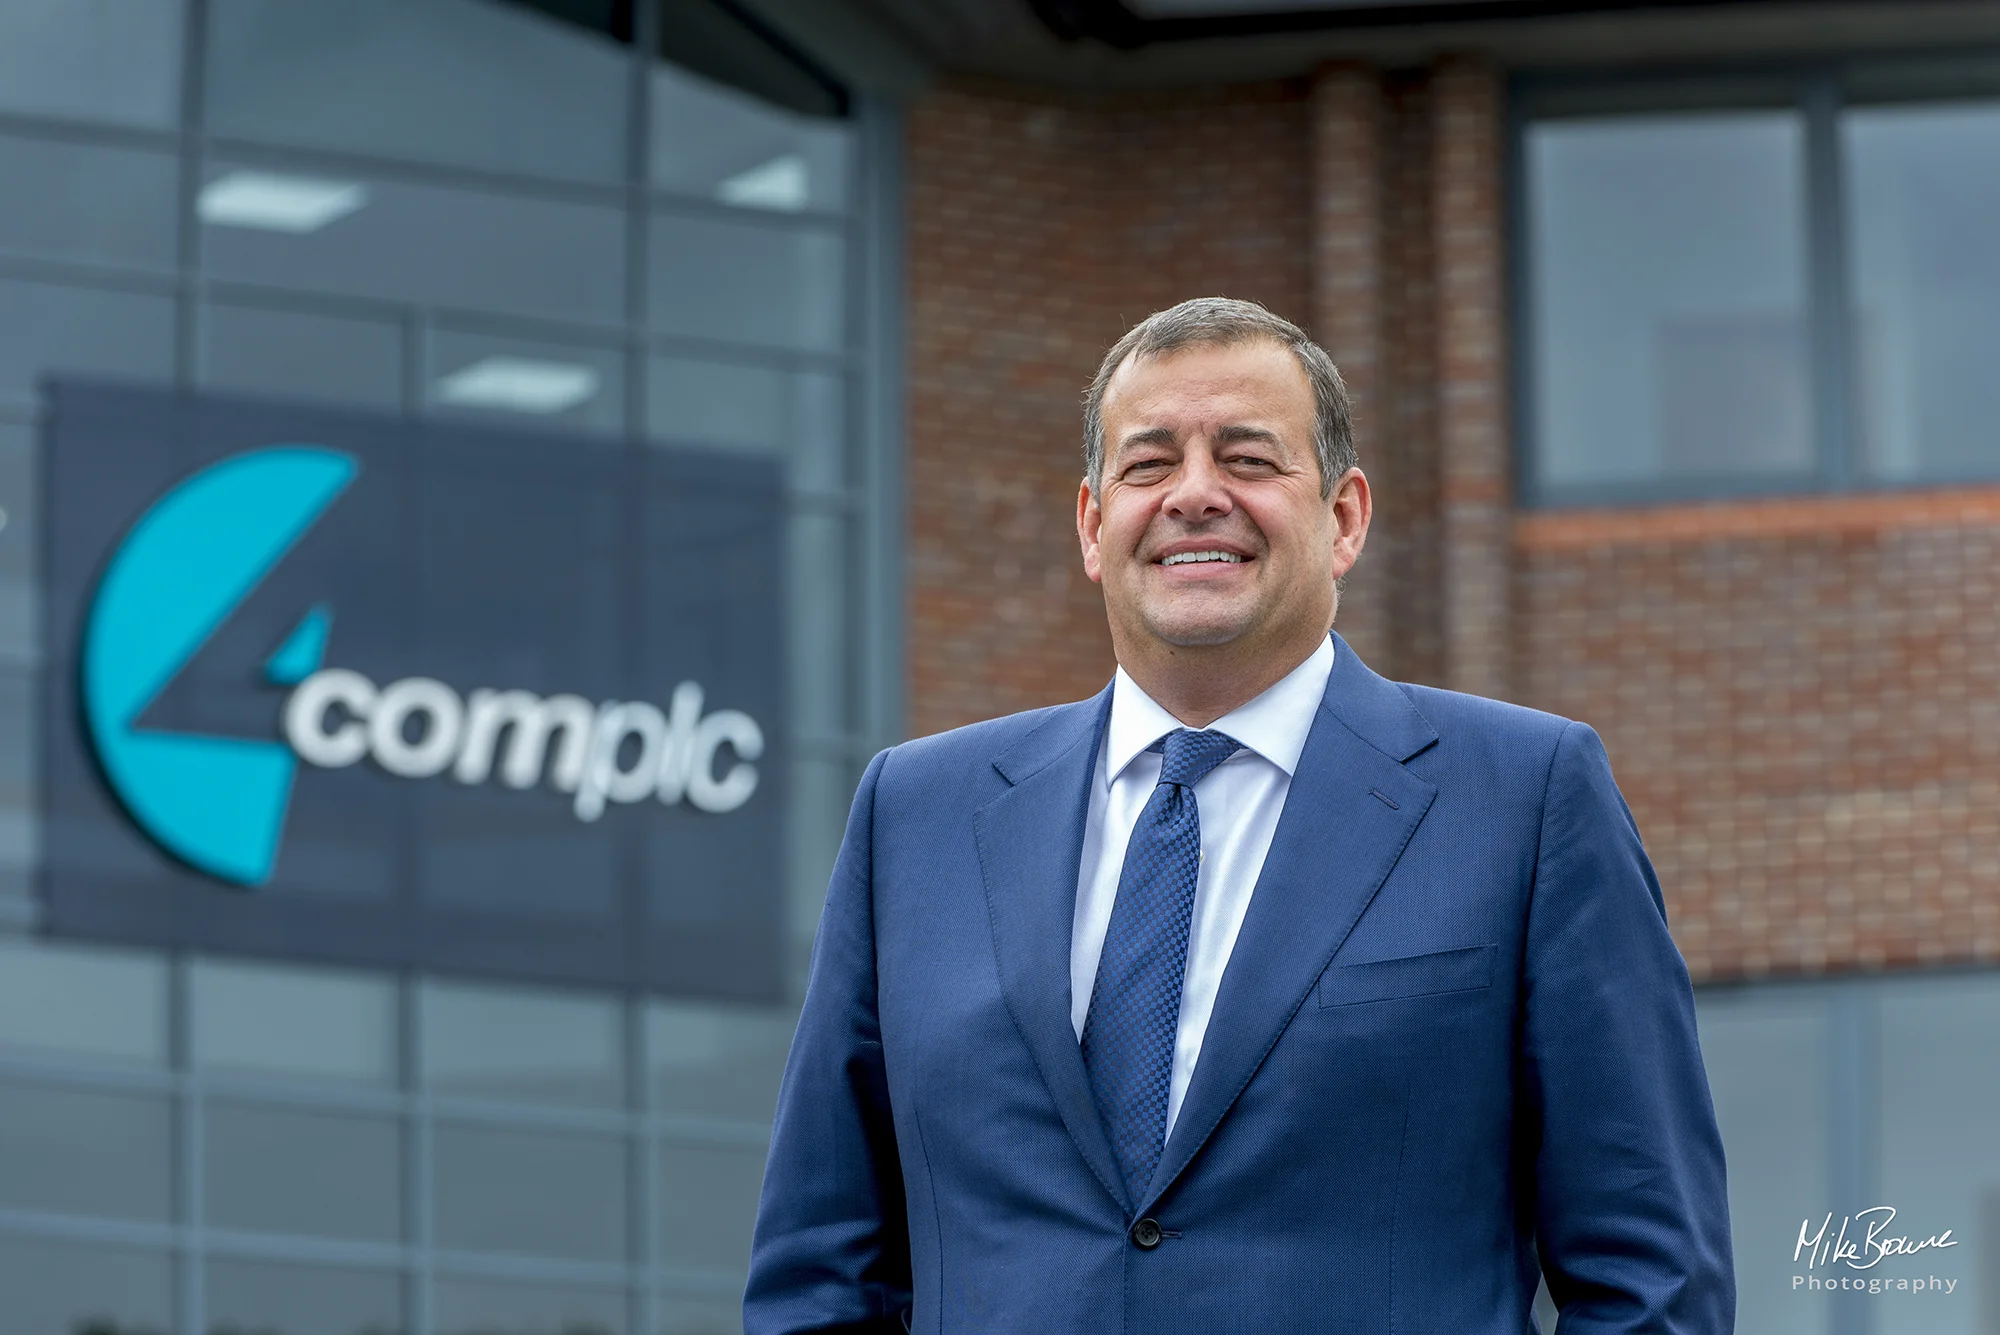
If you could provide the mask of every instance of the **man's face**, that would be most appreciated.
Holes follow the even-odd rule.
[[[1334,616],[1334,583],[1358,558],[1368,519],[1366,480],[1353,470],[1324,498],[1313,443],[1315,408],[1310,383],[1291,349],[1273,340],[1259,340],[1225,347],[1197,347],[1122,364],[1107,386],[1102,407],[1106,461],[1095,493],[1086,485],[1079,494],[1078,528],[1087,576],[1102,584],[1115,643],[1122,657],[1148,648],[1309,643],[1323,637]]]

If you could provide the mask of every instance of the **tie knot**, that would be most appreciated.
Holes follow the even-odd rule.
[[[1239,742],[1225,734],[1210,730],[1178,729],[1166,735],[1164,740],[1161,782],[1192,787],[1239,748]]]

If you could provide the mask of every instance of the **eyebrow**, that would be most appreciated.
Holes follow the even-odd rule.
[[[1266,428],[1245,424],[1232,424],[1220,428],[1215,434],[1219,441],[1227,443],[1238,443],[1252,441],[1267,443],[1275,446],[1283,444],[1278,434]]]
[[[1133,431],[1121,437],[1118,443],[1119,448],[1124,448],[1141,445],[1170,444],[1174,441],[1174,432],[1169,428],[1162,425]]]

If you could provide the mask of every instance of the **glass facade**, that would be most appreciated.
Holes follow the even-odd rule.
[[[0,1289],[1,1327],[28,1335],[278,1332],[284,1335],[655,1335],[736,1330],[749,1227],[793,1011],[73,946],[37,936],[39,587],[36,445],[42,377],[63,372],[776,457],[789,472],[790,683],[789,958],[799,978],[854,780],[893,731],[894,638],[882,635],[891,525],[876,521],[894,445],[882,430],[881,168],[869,120],[802,117],[653,59],[660,13],[642,5],[632,45],[496,0],[97,0],[87,5],[0,1],[0,365]]]
[[[2000,477],[1999,391],[1984,370],[2000,345],[2000,251],[1988,226],[2000,153],[2000,81],[1992,70],[1936,68],[1926,72],[1825,71],[1723,87],[1704,84],[1528,87],[1520,150],[1524,491],[1545,504],[1962,481]]]

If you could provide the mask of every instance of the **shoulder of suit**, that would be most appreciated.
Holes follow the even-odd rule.
[[[891,750],[892,761],[899,767],[911,766],[926,767],[933,764],[961,765],[974,762],[983,768],[1025,738],[1078,710],[1088,710],[1093,702],[1087,700],[1030,710],[970,724],[903,742]]]
[[[1412,683],[1394,683],[1439,733],[1440,741],[1448,746],[1454,737],[1469,740],[1473,737],[1505,744],[1552,746],[1575,721],[1563,716],[1499,700]]]

